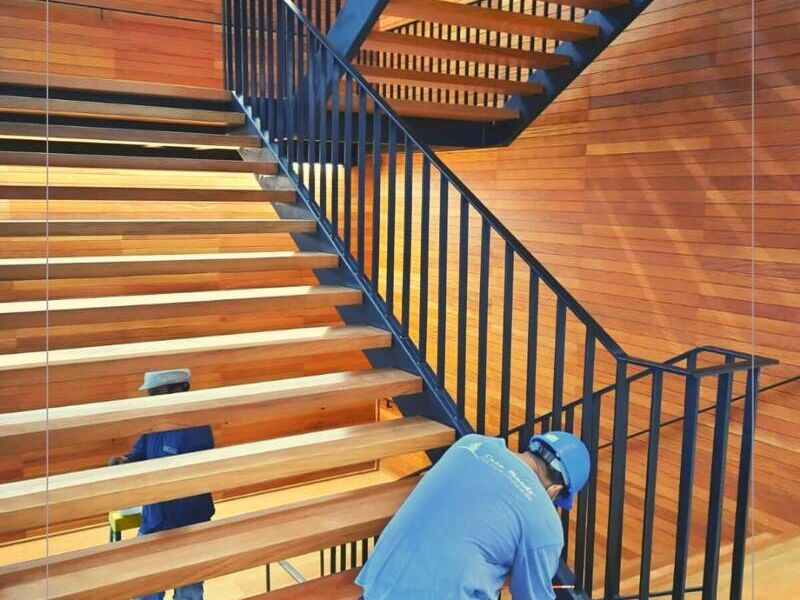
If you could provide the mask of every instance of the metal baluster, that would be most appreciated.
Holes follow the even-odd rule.
[[[341,73],[339,65],[335,62],[333,62],[331,97],[332,102],[331,125],[331,165],[332,169],[331,184],[331,203],[332,227],[337,237],[340,235],[339,228],[339,171],[341,134],[340,125],[341,110],[340,95],[340,89]]]
[[[352,164],[353,142],[352,119],[353,121],[353,82],[352,77],[348,72],[345,77],[345,98],[344,121],[344,170],[344,242],[345,250],[347,255],[352,255],[351,231],[352,215]]]
[[[320,89],[318,95],[318,116],[320,120],[319,129],[319,186],[319,206],[323,220],[328,218],[328,192],[327,179],[328,145],[329,141],[328,132],[328,85],[331,80],[332,68],[332,57],[328,51],[320,45],[317,53],[318,73],[317,81]],[[331,85],[338,85],[337,82]]]
[[[469,207],[467,198],[463,194],[460,198],[459,235],[459,268],[458,325],[458,340],[457,389],[456,399],[459,418],[464,418],[466,401],[466,358],[467,318],[468,284]]]
[[[318,94],[317,81],[318,52],[316,47],[317,42],[309,35],[306,52],[307,62],[307,98],[308,138],[307,142],[308,148],[308,181],[306,185],[309,197],[314,202],[318,202],[316,198],[316,179],[317,147],[316,141],[317,137],[315,112],[316,108],[315,101]]]
[[[231,10],[230,0],[222,0],[222,23],[224,72],[224,80],[226,89],[234,89],[233,76],[233,65],[234,59],[232,51]]]
[[[404,141],[405,145],[404,184],[404,215],[403,224],[404,228],[403,245],[403,269],[401,321],[405,332],[408,336],[410,325],[410,274],[412,247],[412,218],[413,172],[413,148],[407,136]]]
[[[597,502],[597,486],[599,469],[593,468],[590,472],[587,488],[587,525],[585,559],[586,563],[583,584],[583,590],[593,590],[596,522]],[[602,396],[596,396],[592,416],[592,443],[589,448],[591,459],[591,464],[598,465],[600,419],[602,404]]]
[[[394,315],[394,286],[395,272],[394,262],[395,252],[396,187],[397,137],[397,125],[389,119],[388,124],[387,175],[387,265],[386,297],[387,309],[390,315]]]
[[[514,257],[513,249],[507,241],[505,245],[504,268],[503,314],[501,382],[500,413],[500,435],[508,443],[509,427],[510,399],[511,368],[512,338]]]
[[[381,158],[382,154],[381,143],[381,136],[382,112],[379,108],[375,107],[372,120],[373,131],[372,142],[372,163],[373,167],[372,178],[372,234],[371,279],[375,290],[379,290],[380,256],[380,248],[381,200]]]
[[[643,598],[648,598],[650,594],[650,577],[653,540],[653,522],[654,522],[660,434],[661,407],[663,388],[663,371],[657,370],[652,374],[650,417],[649,424],[648,445],[644,505],[639,587],[639,595]]]
[[[361,90],[358,97],[359,104],[358,113],[358,195],[357,199],[358,203],[357,232],[357,259],[359,271],[366,275],[365,260],[365,210],[366,176],[366,150],[367,140],[366,136],[367,122],[367,95]]]
[[[287,74],[282,68],[276,72],[277,77],[278,97],[274,104],[275,108],[275,114],[272,119],[274,123],[274,135],[279,141],[279,146],[288,128],[286,122],[286,116],[288,112]],[[276,49],[277,60],[279,64],[288,66],[289,61],[286,55],[287,51],[286,16],[285,4],[278,0],[277,9],[277,20],[276,27],[277,45]]]
[[[275,138],[275,133],[278,101],[276,101],[275,82],[275,35],[274,12],[275,8],[274,3],[275,0],[266,0],[266,26],[268,34],[267,47],[267,128],[270,134],[271,138]],[[279,63],[289,68],[291,67],[291,61]]]
[[[709,503],[704,566],[702,600],[716,600],[718,584],[723,505],[725,490],[725,473],[727,462],[728,439],[733,381],[733,373],[726,373],[718,376],[712,461],[711,467]],[[726,364],[733,362],[733,357],[726,357]]]
[[[748,372],[744,403],[738,478],[731,574],[730,600],[741,600],[742,596],[748,524],[748,509],[751,493],[752,475],[755,435],[755,419],[757,410],[759,369],[750,368]]]
[[[480,250],[481,255],[479,289],[479,307],[478,311],[479,317],[478,337],[477,388],[477,415],[476,432],[484,435],[486,431],[485,423],[486,417],[486,390],[487,354],[488,344],[487,340],[488,320],[488,306],[490,247],[490,227],[486,218],[482,218]]]
[[[248,33],[250,46],[249,59],[250,84],[248,96],[251,107],[257,95],[257,87],[258,83],[257,76],[257,36],[255,30],[257,25],[256,14],[256,0],[248,0]]]
[[[437,373],[440,383],[444,386],[446,379],[446,347],[447,315],[447,270],[448,248],[448,192],[449,184],[444,175],[440,173],[439,209],[438,272],[437,345]]]
[[[257,9],[258,29],[258,90],[257,95],[258,101],[257,105],[258,107],[257,114],[262,130],[266,124],[266,66],[265,15],[265,0],[255,0]]]
[[[583,377],[581,412],[581,439],[589,449],[598,442],[592,439],[591,423],[593,422],[594,402],[594,374],[596,337],[587,329],[585,335]],[[586,545],[587,491],[585,487],[579,494],[576,523],[575,575],[578,582],[583,580],[584,572]]]
[[[562,551],[562,557],[566,562],[569,552],[570,545],[569,547],[570,538],[569,534],[570,526],[570,512],[565,510],[561,510],[560,514],[562,526],[564,543]],[[570,404],[565,411],[565,416],[564,431],[571,433],[574,433],[574,418],[575,404]]]
[[[625,482],[629,405],[629,385],[627,379],[627,363],[618,359],[616,372],[612,451],[611,480],[608,519],[605,579],[605,596],[610,598],[619,593],[625,489]]]
[[[563,384],[565,367],[566,305],[562,299],[558,298],[556,305],[555,340],[554,358],[553,391],[553,402],[552,406],[553,420],[553,427],[556,431],[561,428],[561,416],[563,401]]]
[[[420,257],[419,270],[420,276],[419,319],[419,328],[418,347],[423,360],[427,360],[428,320],[429,251],[430,215],[430,162],[427,157],[423,157],[422,170],[422,192],[420,236]]]
[[[685,597],[686,580],[689,546],[689,538],[691,526],[692,500],[694,479],[699,400],[699,378],[693,375],[687,375],[684,399],[684,412],[680,476],[678,498],[678,509],[676,533],[676,546],[674,567],[672,596],[673,600],[679,600]]]
[[[538,343],[538,313],[539,291],[539,276],[531,269],[529,270],[528,311],[527,357],[527,377],[525,407],[525,423],[524,428],[519,437],[519,452],[524,451],[527,447],[529,439],[533,434],[534,424],[536,417],[536,398]]]

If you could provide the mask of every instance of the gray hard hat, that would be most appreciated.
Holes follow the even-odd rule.
[[[168,370],[145,372],[143,382],[139,389],[141,391],[149,390],[166,385],[185,383],[189,383],[191,376],[191,371],[188,369],[175,369]]]

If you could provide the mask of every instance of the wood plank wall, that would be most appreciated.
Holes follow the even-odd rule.
[[[49,7],[43,0],[4,0],[0,5],[0,69],[43,72],[47,61],[45,38],[49,33],[49,69],[50,73],[213,87],[222,87],[221,31],[219,26],[221,6],[219,0],[88,0],[72,0],[68,3],[49,2]]]

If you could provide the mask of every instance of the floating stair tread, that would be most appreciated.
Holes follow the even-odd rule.
[[[413,19],[450,25],[504,32],[512,34],[567,41],[579,41],[597,36],[599,29],[595,26],[559,19],[524,14],[484,7],[475,6],[440,0],[390,0],[382,14],[386,16]]]
[[[0,199],[43,200],[100,200],[125,201],[191,201],[260,202],[295,202],[296,194],[294,190],[248,190],[226,189],[156,188],[107,187],[64,187],[52,186],[48,188],[41,186],[0,186]]]
[[[496,64],[526,68],[547,69],[556,68],[568,65],[571,61],[567,56],[534,51],[496,47],[473,43],[443,40],[393,33],[372,31],[362,45],[362,49],[375,51],[426,56],[437,58],[472,61],[485,64]]]
[[[477,106],[453,104],[408,100],[399,100],[393,99],[387,101],[394,111],[401,116],[411,118],[435,118],[446,120],[485,122],[516,120],[519,116],[519,111],[500,107]],[[368,98],[367,105],[367,113],[374,113],[374,103]],[[353,112],[358,112],[360,103],[354,102],[352,108]],[[346,106],[343,102],[339,107],[340,112],[345,110]],[[332,108],[332,103],[328,106]]]
[[[247,598],[246,600],[306,600],[312,598],[316,600],[359,600],[363,592],[361,588],[354,583],[360,569],[351,569],[335,574],[315,579],[263,594]]]
[[[519,117],[519,111],[499,107],[477,106],[427,102],[408,100],[389,100],[391,107],[400,115],[404,117],[427,118],[434,118],[450,120],[485,122],[514,120]]]
[[[214,102],[226,102],[230,100],[230,94],[227,90],[221,89],[182,85],[164,84],[129,80],[109,79],[64,75],[38,73],[7,70],[0,70],[0,85],[6,85],[26,87],[43,88],[47,85],[51,89],[60,89],[78,91],[113,93],[132,95],[176,98]]]
[[[402,69],[396,69],[364,65],[359,65],[358,70],[366,79],[372,83],[433,88],[442,88],[461,91],[480,93],[495,93],[511,95],[528,95],[542,93],[543,89],[542,85],[507,80],[444,74]]]
[[[106,119],[126,121],[227,127],[245,125],[245,114],[228,111],[218,111],[161,106],[59,99],[0,95],[0,113],[39,115],[93,119]]]
[[[131,145],[150,145],[199,148],[259,148],[262,144],[257,137],[249,135],[221,134],[155,130],[142,130],[118,128],[61,125],[30,123],[11,123],[0,123],[0,138],[42,140],[46,139],[58,141],[77,142],[90,142]]]
[[[299,354],[312,355],[328,344],[334,343],[343,350],[371,347],[387,347],[391,342],[391,337],[386,331],[368,326],[351,326],[335,327],[325,326],[293,329],[220,335],[63,349],[38,352],[29,352],[0,355],[0,372],[47,367],[53,368],[70,365],[135,359],[145,357],[160,357],[258,347],[269,349],[277,358]]]
[[[222,172],[238,172],[273,175],[278,172],[277,163],[271,162],[161,157],[78,154],[59,153],[17,152],[0,152],[0,165],[17,166],[62,167],[79,168],[162,170]]]
[[[52,523],[102,514],[123,506],[135,506],[250,485],[362,463],[367,461],[446,446],[454,442],[454,431],[445,425],[420,416],[331,429],[150,460],[14,482],[0,485],[0,531],[10,532],[43,525],[47,519]]]
[[[0,600],[78,600],[83,597],[98,600],[117,600],[124,597],[135,597],[203,579],[208,579],[281,560],[306,553],[379,534],[414,487],[416,477],[400,481],[209,522],[82,550],[70,552],[0,568]]]
[[[361,291],[349,287],[319,285],[315,286],[300,286],[185,292],[87,298],[60,299],[45,301],[25,301],[0,303],[0,316],[8,318],[30,314],[47,312],[52,315],[59,312],[73,312],[118,309],[134,309],[140,311],[147,307],[172,306],[184,304],[195,306],[208,303],[247,301],[262,301],[277,300],[281,304],[290,303],[298,307],[305,307],[309,305],[348,304],[356,304],[361,302]]]
[[[0,280],[27,280],[65,278],[109,277],[209,272],[234,272],[330,268],[338,266],[338,258],[335,254],[319,252],[276,251],[265,252],[111,256],[98,256],[0,259]]]
[[[149,396],[3,414],[0,424],[0,454],[18,452],[20,447],[35,447],[46,440],[51,449],[70,445],[135,435],[144,432],[162,431],[222,422],[229,424],[246,424],[258,420],[305,416],[342,407],[350,407],[367,401],[418,393],[423,389],[419,376],[396,369],[381,369],[327,374],[198,390],[173,394],[167,399]]]
[[[51,236],[104,236],[127,235],[183,235],[200,234],[219,235],[223,234],[308,233],[316,231],[316,222],[310,219],[249,219],[191,219],[153,220],[142,219],[132,220],[0,220],[0,235],[12,237],[43,237],[46,231]]]

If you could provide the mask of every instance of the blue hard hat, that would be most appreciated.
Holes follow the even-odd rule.
[[[575,497],[588,481],[591,465],[590,456],[586,447],[579,438],[569,433],[561,431],[554,431],[539,435],[533,436],[529,443],[528,450],[541,457],[564,476],[565,490],[553,501],[556,506],[568,510],[572,508]]]

